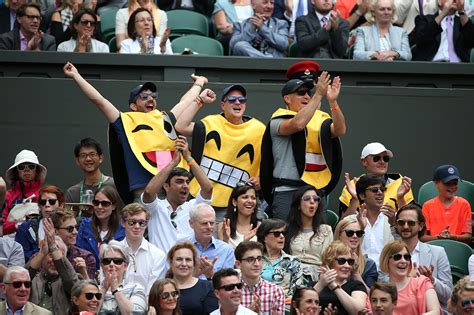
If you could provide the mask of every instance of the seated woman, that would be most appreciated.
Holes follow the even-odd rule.
[[[156,281],[151,287],[148,299],[148,314],[165,315],[169,314],[172,315],[182,315],[179,306],[179,290],[177,285],[175,281],[171,279],[162,279]]]
[[[99,287],[95,281],[89,280],[81,280],[75,284],[72,288],[71,293],[71,297],[72,313],[87,312],[94,313],[98,313],[102,298],[102,294]]]
[[[319,268],[322,262],[321,257],[322,253],[325,249],[333,240],[333,234],[330,226],[322,223],[323,213],[322,192],[311,186],[307,185],[301,187],[293,194],[290,211],[288,215],[287,224],[287,229],[285,235],[285,244],[284,251],[288,254],[296,256],[301,260],[301,264],[305,278],[310,281],[317,281]]]
[[[371,16],[368,21],[372,24],[368,26],[362,26],[357,29],[356,39],[354,49],[354,60],[376,60],[383,61],[404,60],[408,61],[412,59],[411,49],[409,44],[407,32],[402,28],[392,25],[392,21],[394,17],[395,11],[394,0],[375,0],[370,7]]]
[[[178,286],[180,297],[179,306],[183,315],[202,315],[210,313],[218,308],[218,301],[214,294],[212,285],[209,281],[200,279],[194,276],[196,269],[199,264],[200,258],[194,245],[189,242],[184,242],[175,244],[169,251],[167,257],[170,267],[167,273],[167,278],[173,278]]]
[[[108,53],[109,49],[108,45],[93,38],[95,29],[97,24],[97,17],[92,9],[83,8],[76,13],[72,21],[71,35],[71,39],[58,45],[57,51],[66,52],[85,52]]]
[[[412,270],[411,256],[407,246],[403,241],[392,241],[384,246],[380,258],[380,270],[389,275],[390,281],[397,286],[398,296],[396,307],[393,313],[395,315],[415,314],[434,315],[440,315],[440,306],[437,296],[430,279],[422,275],[414,277],[409,276]]]
[[[376,263],[365,255],[362,250],[362,245],[364,232],[364,228],[362,222],[358,220],[357,216],[353,215],[347,216],[338,223],[335,229],[334,235],[334,239],[342,241],[345,244],[350,247],[352,255],[355,260],[355,264],[353,266],[352,274],[353,278],[364,283],[368,290],[378,279],[378,273]]]
[[[333,241],[325,250],[322,257],[323,267],[320,268],[320,276],[319,280],[314,287],[319,294],[320,298],[320,305],[323,310],[330,304],[337,308],[337,315],[353,314],[357,314],[365,308],[367,299],[367,293],[365,285],[361,282],[351,277],[352,270],[355,260],[352,256],[351,249],[341,241]]]
[[[217,235],[218,239],[222,240],[232,245],[234,249],[236,248],[239,243],[245,240],[257,241],[256,232],[259,224],[260,224],[257,218],[257,200],[255,187],[253,185],[245,183],[246,184],[236,186],[233,190],[230,196],[226,214],[223,222],[218,225]]]
[[[264,259],[263,266],[261,273],[262,278],[270,282],[281,286],[284,290],[286,298],[291,298],[297,287],[305,284],[299,258],[286,254],[283,250],[285,242],[285,237],[286,223],[278,219],[268,219],[263,221],[257,231],[257,241],[262,244],[264,248],[263,255]]]
[[[127,30],[129,38],[122,41],[121,46],[120,53],[149,54],[173,54],[171,43],[168,38],[171,29],[166,29],[162,36],[158,36],[156,30],[151,12],[143,8],[139,8],[132,13],[127,26]]]
[[[124,283],[124,275],[128,265],[130,257],[126,250],[118,241],[113,240],[106,244],[102,244],[100,248],[100,254],[101,270],[104,276],[102,284],[102,292],[104,299],[100,310],[98,314],[117,314],[128,315],[134,312],[142,314],[146,311],[146,295],[145,290],[140,284],[133,282]]]
[[[319,295],[317,291],[313,288],[309,287],[300,287],[295,290],[292,298],[290,311],[289,315],[299,315],[304,314],[313,315],[320,314]]]

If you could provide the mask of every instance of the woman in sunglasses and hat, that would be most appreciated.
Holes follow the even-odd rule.
[[[15,158],[14,164],[6,171],[5,178],[11,188],[7,190],[5,198],[5,204],[3,210],[3,234],[10,234],[16,232],[18,225],[16,222],[10,221],[6,221],[10,212],[17,204],[21,204],[23,200],[31,197],[33,202],[38,202],[40,186],[46,178],[47,170],[42,164],[40,164],[37,156],[33,151],[27,150],[22,150]]]

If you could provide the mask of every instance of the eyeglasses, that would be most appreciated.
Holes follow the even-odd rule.
[[[384,162],[387,163],[390,161],[390,156],[386,155],[385,156],[373,155],[372,158],[375,163],[380,161],[382,158]]]
[[[416,225],[417,221],[409,220],[405,221],[400,219],[401,220],[397,220],[397,225],[401,226],[405,226],[405,224],[408,224],[408,226],[412,227]]]
[[[23,15],[26,16],[29,20],[33,20],[36,19],[40,20],[43,18],[39,15]]]
[[[252,264],[256,262],[257,260],[260,264],[263,260],[263,256],[256,256],[258,257],[248,256],[250,257],[242,258],[242,261],[246,261],[247,263]]]
[[[461,303],[462,308],[465,308],[470,307],[474,305],[474,301],[473,299],[469,299],[467,300],[462,300]]]
[[[122,258],[103,258],[101,261],[102,264],[105,265],[110,265],[112,261],[114,264],[115,265],[122,265],[124,263],[124,259]]]
[[[174,211],[170,213],[170,219],[172,224],[175,229],[177,228],[177,225],[175,221],[173,220],[176,218],[177,214],[177,213],[178,212]]]
[[[411,260],[411,255],[409,254],[395,254],[390,257],[392,257],[394,261],[400,261],[403,256],[404,260],[409,261]]]
[[[57,203],[57,199],[39,199],[38,202],[39,205],[44,206],[48,203],[52,206],[56,204]]]
[[[72,226],[63,227],[59,227],[56,229],[60,229],[65,230],[69,233],[75,232],[74,231],[74,230],[78,231],[79,225],[70,225]]]
[[[368,190],[369,191],[375,194],[376,192],[377,194],[380,190],[380,192],[383,193],[388,189],[385,187],[369,187],[371,188],[367,188],[366,191]]]
[[[351,230],[344,230],[345,233],[347,237],[353,237],[354,235],[354,234],[359,238],[363,237],[365,233],[365,231],[363,230],[357,230],[359,231]]]
[[[82,159],[93,158],[91,159],[96,158],[100,155],[96,152],[91,152],[89,153],[83,153],[79,154],[79,158]]]
[[[267,233],[269,234],[273,234],[273,236],[277,238],[281,236],[284,236],[284,233],[286,232],[282,231],[271,231]]]
[[[81,20],[80,23],[81,25],[86,26],[90,24],[91,26],[95,26],[96,25],[96,21],[90,20]]]
[[[311,200],[312,198],[314,202],[320,202],[321,200],[321,198],[317,195],[306,195],[302,197],[302,201],[305,201],[306,202]]]
[[[92,300],[94,297],[97,298],[95,299],[100,301],[102,297],[102,293],[98,292],[96,293],[90,292],[86,292],[88,293],[84,293],[85,296],[87,300]]]
[[[20,171],[24,171],[26,168],[30,170],[35,170],[36,168],[36,164],[21,164],[17,166],[17,169]]]
[[[139,94],[137,98],[140,98],[142,100],[147,100],[149,96],[150,97],[153,97],[151,98],[156,99],[158,95],[158,93],[154,92],[152,93],[143,93]]]
[[[231,291],[235,289],[236,288],[240,290],[241,288],[242,290],[243,284],[241,283],[235,283],[233,284],[223,285],[218,289],[224,289],[226,291]]]
[[[6,284],[11,284],[14,288],[18,289],[19,287],[20,289],[23,284],[25,287],[26,288],[30,288],[32,284],[32,282],[30,281],[14,281],[10,283],[3,283]]]
[[[175,299],[177,299],[179,296],[179,292],[177,291],[172,291],[170,292],[162,292],[161,294],[161,298],[164,300],[168,299],[170,296],[174,298]]]
[[[297,90],[296,93],[297,95],[301,96],[305,96],[307,93],[311,98],[312,94],[312,91],[311,90],[303,89],[299,89],[301,90]]]
[[[112,202],[105,200],[100,200],[94,199],[92,202],[93,205],[97,207],[100,205],[105,208],[106,207],[108,207],[112,205]]]
[[[242,96],[229,96],[225,99],[230,103],[236,103],[234,102],[239,101],[239,103],[246,103],[247,99],[246,97]]]
[[[350,265],[348,266],[353,266],[355,262],[356,261],[352,258],[346,258],[340,257],[335,259],[337,261],[338,265],[342,265],[341,266],[347,263]]]
[[[129,218],[131,219],[125,218],[124,217],[123,222],[128,224],[128,225],[132,227],[136,225],[138,222],[139,227],[146,227],[148,222],[148,220],[137,219]]]

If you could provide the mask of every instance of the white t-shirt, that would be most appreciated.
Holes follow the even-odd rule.
[[[128,38],[123,41],[122,40],[121,46],[120,53],[131,54],[139,54],[141,49],[140,44],[138,40],[133,40],[129,38]],[[154,46],[154,54],[162,54],[161,51],[159,44],[161,39],[161,37],[157,36],[154,40],[155,45]],[[168,55],[173,54],[171,43],[168,38],[166,45],[166,50],[164,54]]]
[[[241,305],[239,305],[237,310],[236,315],[256,315],[258,314],[245,307]],[[218,309],[210,313],[210,315],[219,315],[221,314],[220,307]]]

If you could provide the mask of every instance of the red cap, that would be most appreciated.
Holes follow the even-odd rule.
[[[320,69],[320,68],[319,64],[313,61],[302,61],[294,64],[289,67],[286,72],[286,77],[291,80],[292,79],[299,79],[303,80],[308,79],[311,75],[313,80],[317,80],[317,75]]]

